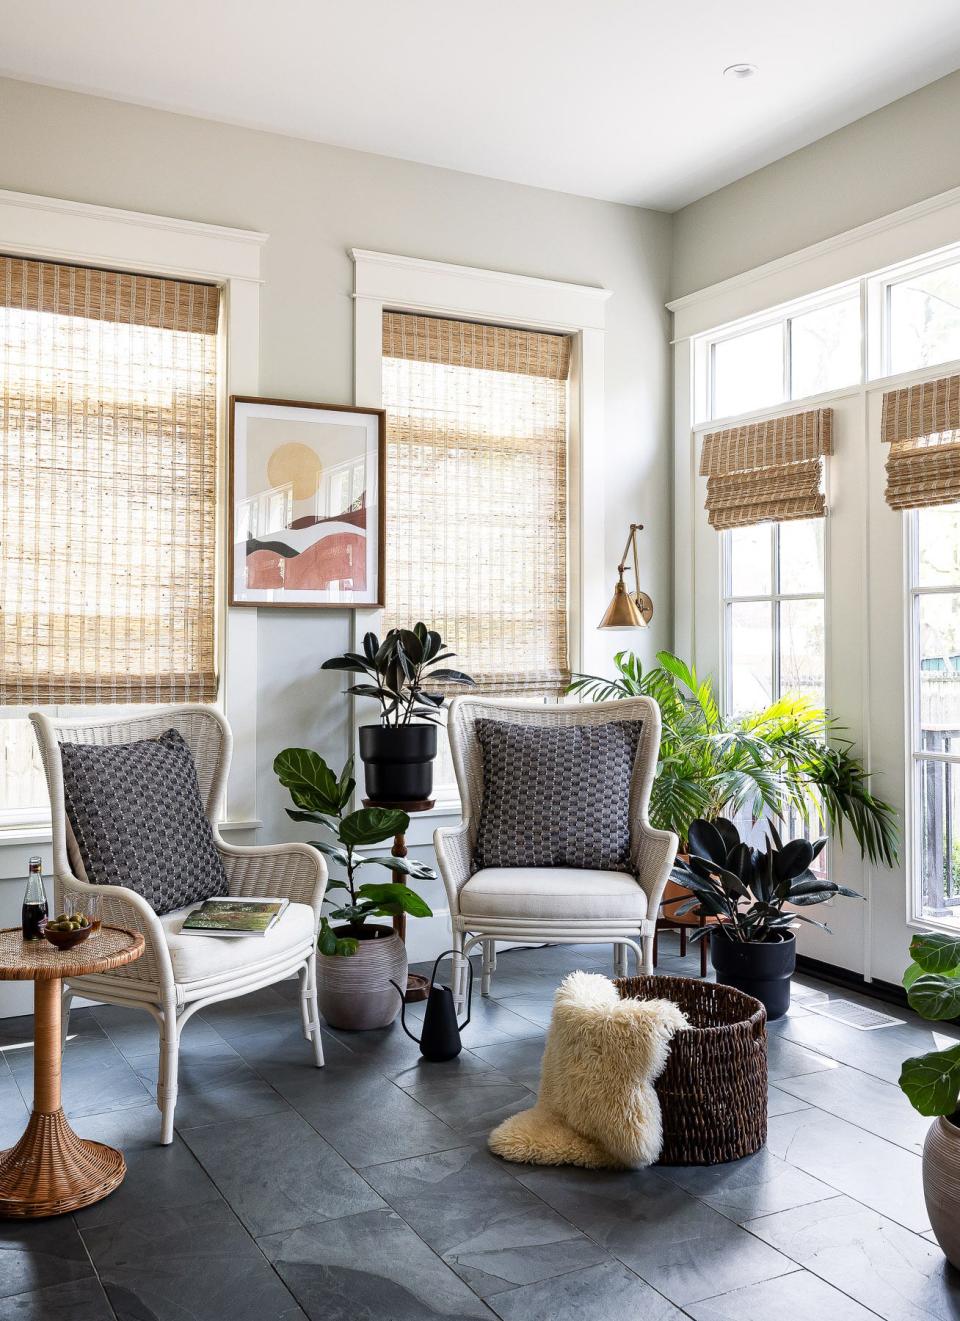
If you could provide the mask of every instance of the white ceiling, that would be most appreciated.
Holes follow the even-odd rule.
[[[0,71],[17,77],[315,140],[594,197],[673,210],[960,67],[960,3],[951,0],[659,0],[332,0],[0,0]],[[741,82],[721,77],[724,66],[743,60],[759,65],[758,77]]]

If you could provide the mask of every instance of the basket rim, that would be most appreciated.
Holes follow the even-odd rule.
[[[753,1032],[758,1025],[765,1024],[767,1016],[763,1004],[755,998],[735,988],[719,983],[704,983],[698,979],[656,974],[641,974],[641,976],[613,979],[621,998],[632,998],[625,995],[623,988],[638,982],[651,982],[662,983],[666,987],[674,985],[694,986],[701,988],[705,985],[712,986],[755,1007],[749,1015],[730,1023],[699,1027],[694,1024],[678,1030],[675,1035],[679,1036],[685,1033],[702,1035],[728,1032],[742,1028],[748,1028]],[[670,999],[669,994],[658,998]]]

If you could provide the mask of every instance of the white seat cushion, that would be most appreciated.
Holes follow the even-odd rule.
[[[206,981],[253,970],[257,965],[276,961],[300,948],[311,946],[314,938],[315,915],[312,908],[305,904],[291,902],[272,930],[264,937],[232,937],[182,934],[184,919],[200,904],[193,904],[164,914],[159,919],[164,929],[173,967],[175,981],[179,983]]]
[[[647,915],[647,895],[631,874],[623,872],[564,868],[491,868],[477,871],[460,891],[460,911],[465,916],[595,920],[608,918],[641,922]]]

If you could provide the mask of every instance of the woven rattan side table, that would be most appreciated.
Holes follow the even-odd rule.
[[[61,1104],[61,1005],[62,979],[107,971],[137,960],[145,948],[142,934],[106,925],[72,950],[61,951],[45,940],[24,942],[20,928],[0,930],[0,980],[34,980],[34,1088],[33,1111],[24,1135],[13,1148],[0,1153],[0,1217],[45,1217],[72,1211],[101,1200],[121,1184],[126,1170],[122,1153],[105,1145],[78,1137],[67,1122]]]

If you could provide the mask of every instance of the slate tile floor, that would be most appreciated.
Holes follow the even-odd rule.
[[[770,1028],[770,1137],[766,1149],[731,1166],[607,1173],[511,1166],[490,1155],[483,1140],[493,1124],[533,1101],[553,992],[564,973],[578,966],[608,972],[607,950],[591,946],[502,952],[491,1000],[476,1000],[462,1056],[447,1065],[426,1065],[399,1026],[368,1034],[325,1032],[326,1070],[314,1070],[300,1032],[293,981],[214,1008],[186,1027],[176,1137],[171,1147],[157,1146],[159,1119],[150,1091],[156,1072],[155,1032],[146,1016],[108,1006],[74,1013],[64,1063],[64,1101],[79,1133],[121,1146],[129,1166],[126,1182],[112,1197],[73,1216],[33,1223],[0,1222],[0,1321],[436,1321],[443,1318],[499,1318],[503,1321],[805,1321],[923,1321],[960,1321],[960,1275],[948,1268],[931,1237],[921,1195],[919,1154],[926,1128],[895,1087],[901,1059],[960,1035],[893,1010],[903,1025],[864,1034],[803,1008],[839,991],[800,978],[791,1015]],[[22,1130],[31,1089],[30,1019],[0,1021],[0,1144],[12,1141]],[[660,971],[693,975],[697,957],[681,961],[667,938]]]

